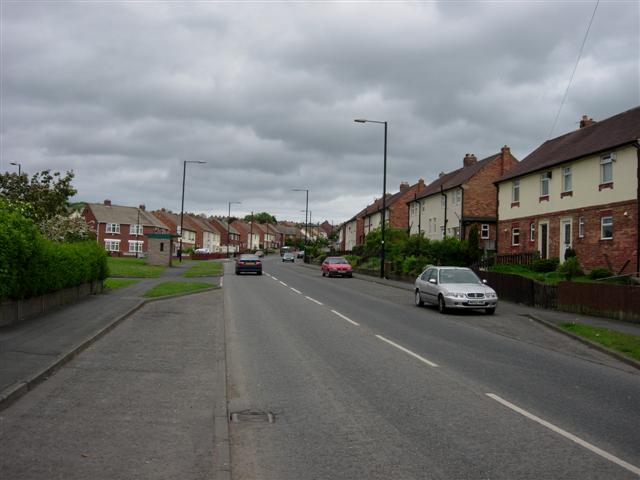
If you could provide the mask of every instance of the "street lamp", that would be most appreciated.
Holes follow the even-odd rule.
[[[186,167],[187,163],[204,164],[207,162],[201,161],[191,161],[183,160],[183,172],[182,193],[182,197],[180,219],[180,237],[179,252],[178,250],[179,256],[179,261],[182,262],[182,250],[183,244],[182,240],[183,236],[183,223],[184,199],[185,187]]]
[[[307,241],[308,235],[308,207],[308,203],[309,189],[292,189],[292,191],[305,192],[306,192],[305,216],[305,245],[307,244],[308,240]]]
[[[19,173],[19,177],[21,174],[21,164],[16,162],[10,162],[11,165],[18,166]]]
[[[228,202],[228,207],[227,228],[227,258],[229,258],[229,253],[230,233],[230,217],[231,205],[234,204],[240,204],[243,202],[237,201],[232,201]]]
[[[384,274],[385,266],[384,268],[385,256],[385,227],[386,205],[386,180],[387,158],[387,128],[388,126],[387,121],[381,121],[362,119],[355,119],[354,121],[358,123],[375,123],[384,125],[384,156],[383,179],[382,209],[381,244],[381,257],[380,278],[384,278]]]

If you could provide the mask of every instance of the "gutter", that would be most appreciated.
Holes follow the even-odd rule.
[[[448,201],[447,196],[444,192],[442,184],[440,187],[440,193],[444,198],[445,203],[444,204],[444,223],[443,238],[446,238],[447,234],[447,225],[448,221],[447,218],[447,205]]]

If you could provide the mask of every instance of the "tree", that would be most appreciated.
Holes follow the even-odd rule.
[[[18,175],[14,173],[8,173],[0,174],[0,198],[4,198],[10,204],[19,209],[23,215],[34,220],[39,226],[43,222],[57,215],[67,215],[68,199],[76,194],[76,190],[72,187],[71,182],[74,177],[74,173],[68,170],[63,177],[58,171],[53,173],[49,170],[44,170],[33,175],[30,180],[27,174]]]
[[[249,222],[253,221],[261,224],[265,224],[267,223],[272,224],[276,224],[277,222],[276,218],[267,212],[261,212],[259,213],[255,213],[252,215],[250,214],[245,216],[244,219],[245,222]]]

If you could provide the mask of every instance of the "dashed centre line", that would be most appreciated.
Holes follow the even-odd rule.
[[[356,326],[360,326],[358,325],[360,324],[352,320],[344,315],[340,313],[335,310],[331,310],[331,312],[345,320]]]
[[[302,294],[302,292],[292,287],[290,287],[291,290],[298,294]]]
[[[306,296],[304,297],[311,301],[319,305],[323,305],[323,303],[319,302],[319,301],[308,296]]]
[[[274,277],[276,276],[271,276],[272,279],[276,281],[279,281],[278,278]]]
[[[284,282],[280,281],[279,283],[286,287],[287,286],[289,286]]]
[[[637,467],[599,448],[560,428],[540,418],[492,393],[487,393],[486,395],[514,411],[536,422],[585,448],[635,474],[640,476],[640,468]]]
[[[385,342],[406,353],[410,355],[424,363],[432,367],[438,367],[438,365],[411,351],[380,335],[375,335],[376,337]]]

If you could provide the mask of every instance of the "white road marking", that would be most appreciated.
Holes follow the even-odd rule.
[[[314,299],[308,296],[306,296],[304,297],[311,301],[319,305],[323,305],[322,303],[317,300]]]
[[[302,294],[302,292],[292,287],[290,287],[290,289],[298,294]]]
[[[585,448],[620,466],[633,473],[640,476],[640,468],[637,467],[597,447],[562,429],[530,413],[492,393],[487,393],[486,395],[507,407],[559,434]]]
[[[280,281],[279,283],[286,287],[287,286],[289,286],[284,282]]]
[[[278,281],[278,278],[274,277],[276,276],[271,276],[272,279],[276,281]]]
[[[356,326],[360,326],[358,325],[360,324],[350,319],[344,315],[334,310],[331,310],[331,312],[345,320]]]
[[[383,337],[379,335],[375,335],[376,337],[385,342],[412,356],[416,358],[426,364],[432,367],[438,367],[438,365],[411,351],[399,345],[394,342]]]
[[[220,277],[220,285],[221,289],[223,287],[223,283],[224,277]]]
[[[265,272],[264,273],[264,274],[270,277],[272,276],[268,273],[266,272]]]

